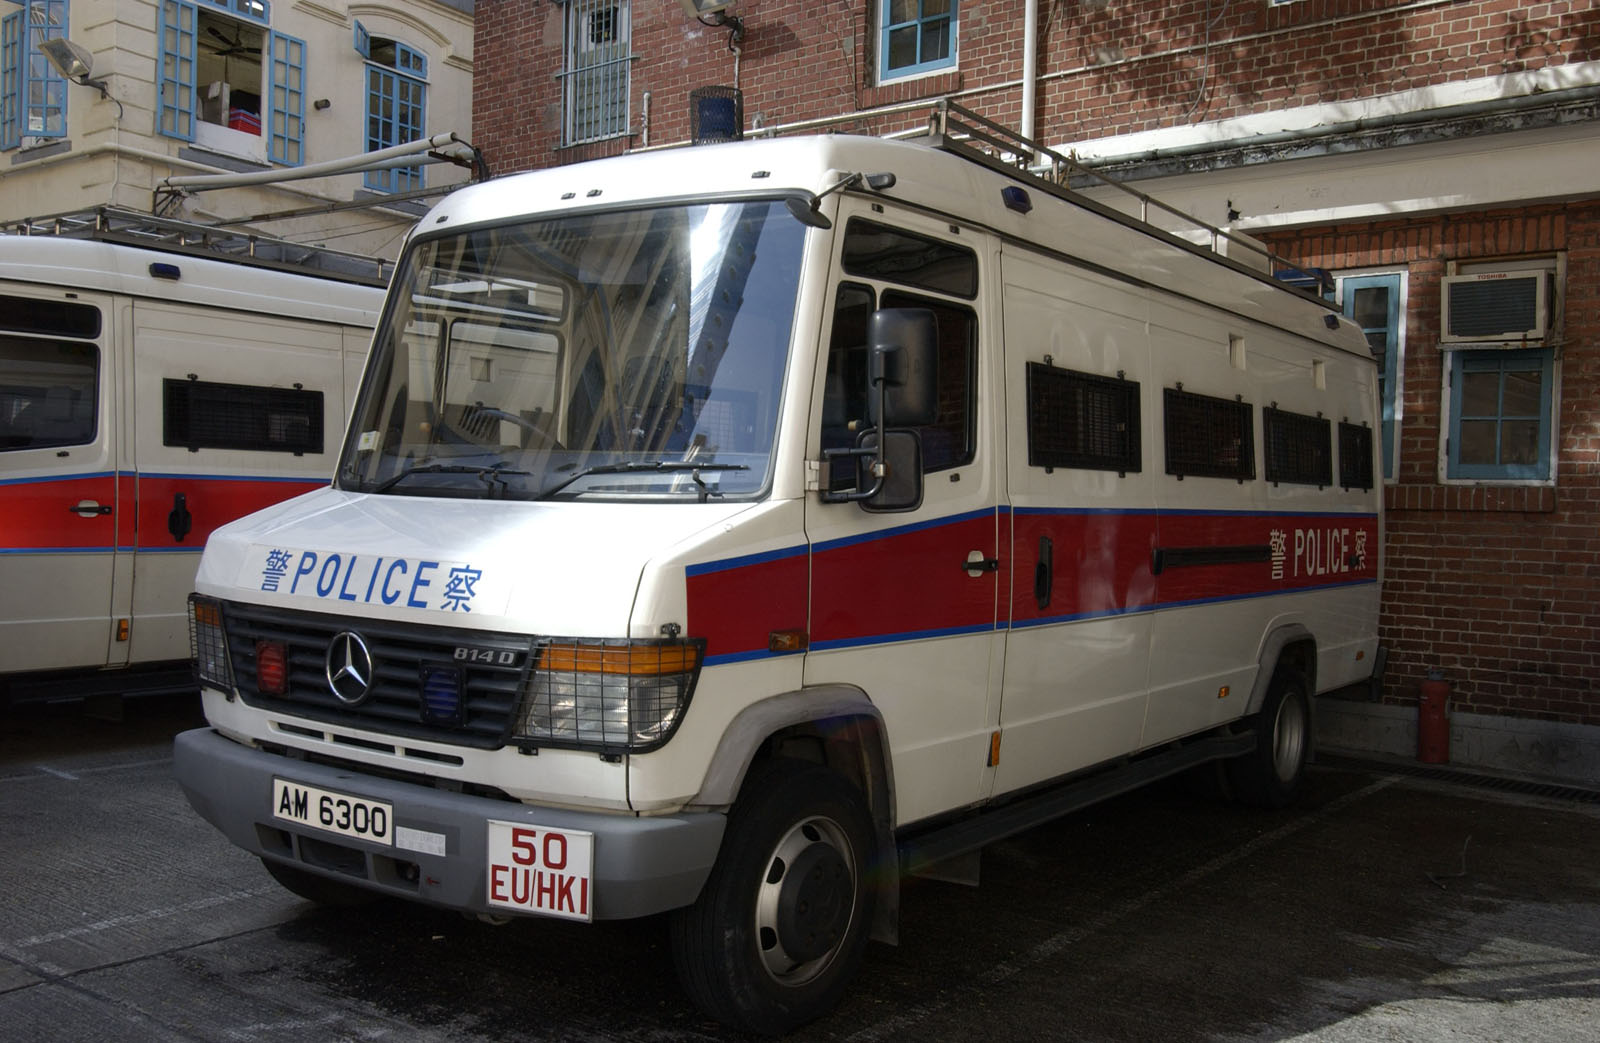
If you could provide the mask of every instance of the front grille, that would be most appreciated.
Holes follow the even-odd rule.
[[[249,705],[327,723],[366,729],[386,734],[488,749],[503,747],[515,721],[519,693],[533,661],[532,637],[278,610],[254,605],[227,603],[223,608],[229,655],[239,696]],[[368,695],[354,706],[337,698],[328,684],[326,665],[330,642],[345,630],[358,634],[371,651],[373,675]],[[424,668],[450,668],[460,673],[460,712],[440,721],[438,707],[423,699]],[[257,641],[282,641],[287,649],[288,677],[286,691],[280,695],[259,691],[256,656]]]

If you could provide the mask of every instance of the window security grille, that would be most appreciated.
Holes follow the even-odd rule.
[[[1341,421],[1338,429],[1339,445],[1340,487],[1347,489],[1372,489],[1374,478],[1372,460],[1373,433],[1370,428]]]
[[[1331,422],[1325,418],[1300,414],[1269,407],[1263,410],[1265,477],[1268,482],[1328,486],[1332,481]]]
[[[204,448],[302,453],[323,453],[323,392],[286,388],[272,388],[200,381],[168,379],[164,381],[164,419],[163,444],[197,450]]]
[[[564,144],[573,145],[627,134],[629,123],[629,81],[631,57],[631,15],[628,0],[570,0],[566,5],[566,64],[562,72],[564,107]]]
[[[1231,478],[1242,482],[1255,477],[1252,411],[1248,403],[1202,395],[1169,388],[1164,390],[1166,473],[1180,478],[1189,476]]]
[[[1038,363],[1029,363],[1026,369],[1028,454],[1029,466],[1050,468],[1063,467],[1114,471],[1124,473],[1141,471],[1139,386],[1137,382],[1061,369]]]

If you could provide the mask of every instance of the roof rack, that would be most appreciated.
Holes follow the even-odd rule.
[[[17,235],[87,239],[232,262],[250,266],[382,287],[386,286],[395,266],[392,261],[235,230],[170,219],[112,206],[102,206],[89,209],[7,222],[2,231]]]
[[[1253,239],[1226,230],[1176,208],[1033,141],[944,97],[931,103],[927,136],[915,138],[930,146],[969,158],[1010,174],[1037,181],[1048,190],[1123,223],[1135,223],[1141,230],[1193,251],[1197,251],[1254,276],[1279,283],[1322,301],[1319,291],[1330,289],[1326,271],[1302,266],[1271,251]],[[1085,197],[1077,189],[1101,185],[1131,197],[1139,204],[1137,216]],[[1182,227],[1176,233],[1152,222],[1153,211],[1173,219]],[[1266,269],[1239,263],[1234,254],[1252,254]]]
[[[926,125],[884,133],[883,137],[915,141],[983,164],[1011,177],[1036,183],[1058,197],[1251,276],[1297,292],[1332,308],[1322,294],[1332,286],[1326,270],[1306,267],[1274,253],[1252,238],[1228,231],[1171,206],[998,124],[947,98],[898,103],[867,110],[806,119],[751,129],[747,137],[767,137],[855,126],[928,112]],[[1139,213],[1131,214],[1084,195],[1081,189],[1099,184],[1134,198]],[[1177,233],[1152,222],[1152,211],[1173,219],[1183,228]],[[678,146],[666,145],[630,149],[637,152]],[[1255,264],[1241,262],[1240,255],[1250,256]]]

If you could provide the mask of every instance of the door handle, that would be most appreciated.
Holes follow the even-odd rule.
[[[108,515],[114,511],[111,505],[102,505],[95,501],[86,499],[68,507],[69,512],[77,514],[81,517],[87,518]]]
[[[961,566],[970,575],[979,576],[985,573],[998,572],[1000,568],[1000,561],[996,558],[990,558],[984,557],[981,551],[971,551]]]
[[[1037,607],[1042,610],[1048,607],[1052,598],[1054,569],[1053,564],[1053,540],[1047,536],[1042,536],[1040,540],[1038,561],[1036,565],[1034,583],[1034,593]]]
[[[192,516],[187,508],[185,493],[175,493],[172,511],[168,514],[168,529],[176,542],[182,542],[192,527]]]

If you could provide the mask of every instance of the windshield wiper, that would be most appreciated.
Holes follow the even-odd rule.
[[[440,474],[455,473],[475,475],[485,482],[486,490],[505,490],[503,476],[510,475],[530,476],[531,471],[511,469],[502,461],[491,465],[448,464],[436,462],[407,467],[379,483],[367,492],[374,494],[383,493],[411,476],[419,474]]]
[[[579,480],[594,475],[637,473],[678,473],[687,472],[696,477],[700,471],[726,471],[749,470],[748,465],[721,463],[702,463],[691,461],[662,461],[640,462],[636,461],[596,465],[582,469],[566,477],[555,485],[540,491],[538,499],[549,498]],[[704,483],[696,482],[701,488],[701,502],[705,502],[708,490]]]

